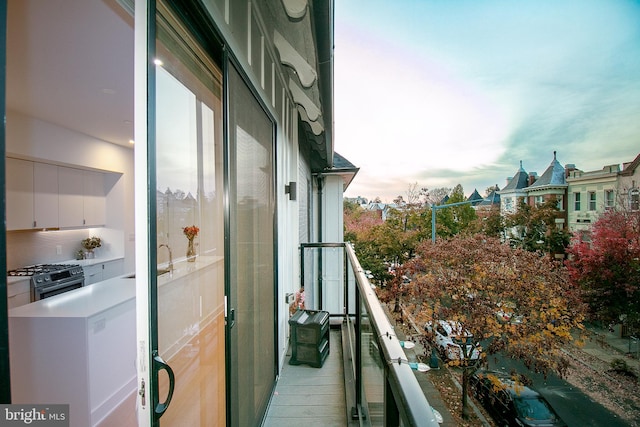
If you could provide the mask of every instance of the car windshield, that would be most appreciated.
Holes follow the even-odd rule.
[[[539,398],[516,398],[515,401],[516,410],[519,416],[528,420],[545,420],[556,419],[555,415],[547,403],[543,400]]]

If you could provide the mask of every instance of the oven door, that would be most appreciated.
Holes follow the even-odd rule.
[[[84,286],[84,278],[83,277],[70,280],[68,280],[47,285],[48,286],[38,286],[33,288],[32,299],[33,301],[37,301],[43,299],[56,295],[80,288]]]

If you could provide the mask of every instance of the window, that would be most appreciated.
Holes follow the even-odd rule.
[[[574,210],[576,211],[580,211],[581,209],[581,193],[577,192],[575,193],[574,194]]]
[[[563,211],[564,209],[564,199],[563,195],[557,195],[556,198],[556,204],[557,208],[559,211]]]
[[[594,192],[589,192],[589,205],[588,210],[591,211],[595,211],[596,209],[596,193]]]
[[[535,205],[538,206],[539,206],[543,204],[544,202],[543,196],[536,196],[534,197]]]
[[[513,199],[509,197],[508,197],[504,199],[505,205],[505,210],[509,212],[511,212],[513,209]]]
[[[630,209],[634,211],[640,210],[640,191],[638,188],[634,188],[629,191],[629,195]]]
[[[614,191],[612,190],[605,190],[605,208],[612,208],[614,205]]]

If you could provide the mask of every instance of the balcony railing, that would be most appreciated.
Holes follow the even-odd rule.
[[[373,426],[438,426],[431,408],[414,374],[417,364],[408,361],[402,346],[351,246],[347,243],[310,243],[301,245],[301,269],[302,285],[305,291],[305,305],[307,309],[328,311],[334,324],[341,323],[343,330],[343,350],[346,354],[345,359],[351,361],[351,366],[345,368],[345,392],[352,419],[360,425]]]

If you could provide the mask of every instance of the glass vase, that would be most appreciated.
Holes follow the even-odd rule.
[[[195,262],[196,258],[196,253],[194,247],[194,240],[195,239],[192,238],[188,239],[188,244],[187,248],[186,257],[188,262]]]

